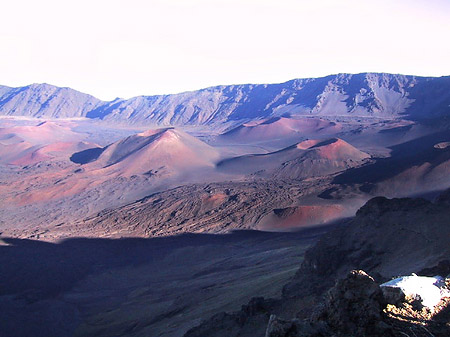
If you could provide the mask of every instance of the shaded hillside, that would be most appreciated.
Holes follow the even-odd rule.
[[[172,337],[179,336],[201,320],[218,311],[239,309],[239,304],[262,292],[265,296],[279,296],[282,286],[295,272],[297,261],[308,247],[317,240],[323,229],[319,229],[296,233],[269,233],[250,231],[235,232],[226,235],[188,234],[173,237],[142,239],[133,238],[121,239],[71,239],[56,243],[6,238],[0,238],[0,337],[45,337],[96,336],[100,337],[133,336],[151,336]]]
[[[354,318],[375,310],[381,315],[380,307],[371,307],[371,305],[381,305],[382,300],[371,301],[375,298],[361,298],[376,292],[376,284],[362,272],[353,272],[353,277],[364,279],[362,283],[352,281],[347,275],[351,270],[362,269],[373,275],[377,282],[388,280],[393,277],[414,273],[427,276],[441,275],[445,276],[450,273],[450,250],[448,244],[450,233],[449,189],[433,203],[423,199],[389,199],[378,197],[370,200],[357,212],[356,217],[324,235],[319,242],[307,251],[299,269],[293,279],[284,287],[282,299],[254,298],[238,312],[218,313],[184,335],[190,337],[208,336],[213,337],[242,337],[259,335],[263,336],[269,321],[269,317],[274,314],[284,319],[301,318],[308,318],[312,321],[293,320],[286,330],[283,321],[279,320],[278,333],[269,336],[285,337],[292,336],[348,336],[348,332],[343,334],[324,325],[325,319],[320,317],[328,310],[332,309],[328,314],[338,318],[337,324],[341,327],[353,327],[353,332],[368,327],[363,325],[373,323],[373,318],[367,322]],[[421,323],[431,330],[423,330],[413,322],[391,318],[389,324],[383,323],[369,336],[405,336],[404,332],[418,332],[417,336],[448,336],[450,318],[447,311],[447,323],[435,324],[434,319],[443,319],[437,316]],[[347,311],[356,317],[338,316]],[[323,294],[327,294],[324,306],[318,305],[323,299]],[[318,321],[320,325],[312,326],[311,322]],[[331,324],[332,317],[328,316],[327,323]],[[350,288],[343,287],[346,283]]]
[[[332,75],[320,78],[298,79],[278,84],[253,84],[210,87],[201,90],[170,95],[140,96],[129,99],[119,99],[109,102],[102,102],[88,95],[66,88],[60,88],[44,84],[36,84],[19,88],[2,87],[0,91],[0,114],[4,115],[46,117],[77,117],[100,118],[108,121],[150,125],[209,125],[229,122],[233,125],[243,121],[274,116],[299,115],[377,117],[388,118],[395,117],[430,118],[449,113],[450,99],[450,77],[433,78],[375,73],[363,73],[361,74],[344,74]]]

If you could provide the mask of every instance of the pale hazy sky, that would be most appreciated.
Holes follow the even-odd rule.
[[[14,86],[45,82],[60,86],[68,86],[106,100],[121,97],[179,92],[222,84],[283,82],[293,78],[314,77],[343,72],[355,73],[369,71],[438,76],[450,74],[450,0],[193,0],[14,0],[3,3],[0,24],[0,84]]]

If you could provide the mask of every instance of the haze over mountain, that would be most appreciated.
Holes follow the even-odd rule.
[[[140,96],[129,99],[117,99],[110,102],[102,102],[89,95],[67,88],[60,88],[45,84],[35,84],[19,88],[0,87],[0,114],[12,116],[27,116],[53,118],[78,117],[99,118],[107,121],[146,125],[210,125],[228,123],[234,126],[239,121],[246,121],[274,116],[292,115],[303,116],[342,116],[365,117],[408,117],[418,119],[438,116],[450,112],[450,77],[423,77],[377,73],[331,75],[320,78],[298,79],[278,84],[249,84],[212,87],[196,91],[170,95]]]

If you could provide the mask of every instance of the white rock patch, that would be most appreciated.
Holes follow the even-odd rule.
[[[400,288],[403,293],[407,296],[414,296],[419,295],[422,301],[422,305],[423,305],[431,309],[435,307],[439,303],[442,298],[450,296],[450,291],[445,286],[445,280],[442,276],[428,277],[414,275],[410,276],[403,276],[382,284],[381,287]]]

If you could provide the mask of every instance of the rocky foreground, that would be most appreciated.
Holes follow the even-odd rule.
[[[319,242],[306,252],[304,261],[293,279],[284,287],[282,299],[254,298],[238,312],[218,314],[187,332],[185,337],[208,336],[259,336],[274,337],[317,336],[448,336],[450,332],[450,312],[449,301],[446,297],[435,308],[427,308],[417,304],[417,299],[405,298],[400,302],[392,303],[384,296],[379,284],[400,275],[416,274],[426,276],[440,275],[444,277],[450,274],[450,248],[447,241],[450,236],[450,190],[446,190],[434,203],[423,199],[389,199],[378,197],[371,200],[358,211],[354,219],[323,236]]]

